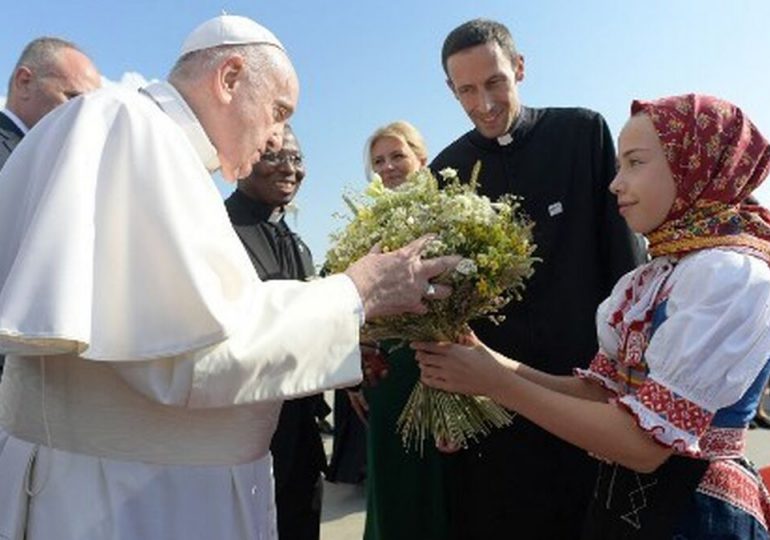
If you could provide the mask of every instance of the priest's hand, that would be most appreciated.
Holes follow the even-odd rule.
[[[448,297],[452,290],[449,286],[430,283],[430,279],[454,268],[461,261],[461,256],[447,256],[421,260],[421,254],[427,243],[432,240],[432,236],[424,236],[398,250],[385,254],[373,252],[363,257],[350,266],[345,272],[355,285],[363,303],[366,319],[409,313],[423,314],[428,311],[424,299],[440,299]]]

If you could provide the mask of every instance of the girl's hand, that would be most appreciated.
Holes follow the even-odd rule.
[[[474,335],[470,334],[461,340],[466,344],[417,342],[410,344],[416,352],[416,358],[421,368],[421,381],[426,385],[445,391],[470,395],[481,395],[490,396],[502,381],[512,362],[482,344]]]

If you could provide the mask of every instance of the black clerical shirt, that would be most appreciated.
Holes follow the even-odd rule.
[[[261,280],[282,279],[306,279],[314,275],[314,270],[311,253],[306,244],[286,225],[282,210],[271,208],[247,196],[237,189],[225,202],[232,224],[243,243]]]
[[[546,372],[567,375],[576,367],[586,367],[597,350],[595,311],[599,303],[608,296],[616,280],[644,259],[639,243],[618,213],[615,198],[607,189],[615,173],[615,153],[609,130],[602,116],[586,109],[535,109],[523,107],[511,131],[502,139],[486,139],[475,129],[463,135],[437,156],[430,167],[436,172],[447,166],[457,169],[462,178],[467,179],[474,164],[481,160],[480,192],[494,199],[508,192],[522,197],[522,208],[535,223],[533,231],[537,248],[535,255],[541,258],[523,293],[523,301],[514,301],[504,309],[505,321],[498,326],[480,321],[473,328],[483,342],[507,355]],[[583,516],[593,489],[595,465],[585,452],[555,438],[518,416],[511,427],[495,431],[468,449],[447,457],[451,540],[499,539],[502,531],[514,531],[519,538],[568,540],[579,537]]]
[[[431,164],[433,171],[453,166],[465,180],[478,159],[482,163],[479,191],[493,199],[508,193],[520,196],[522,208],[534,222],[535,255],[543,260],[536,264],[534,276],[528,281],[522,302],[513,301],[505,310],[506,320],[501,326],[479,324],[475,331],[491,346],[550,373],[569,374],[575,366],[585,367],[596,352],[595,309],[610,292],[617,279],[645,259],[639,243],[618,212],[615,198],[607,188],[615,173],[615,153],[609,129],[600,114],[584,109],[534,108],[522,107],[507,144],[483,137],[476,129],[466,133],[439,154]]]

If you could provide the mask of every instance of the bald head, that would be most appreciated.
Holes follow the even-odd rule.
[[[26,46],[19,59],[9,80],[8,97],[6,107],[22,120],[30,129],[46,114],[59,105],[77,96],[101,86],[101,79],[98,71],[90,59],[72,43],[58,38],[45,37],[34,40]]]
[[[260,44],[226,45],[193,51],[180,58],[169,75],[169,81],[183,96],[194,112],[217,151],[224,177],[231,181],[247,176],[252,166],[267,149],[280,149],[285,124],[295,110],[299,92],[299,84],[295,70],[284,50],[274,45]]]

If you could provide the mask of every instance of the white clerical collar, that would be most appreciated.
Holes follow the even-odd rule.
[[[172,85],[164,81],[156,81],[143,88],[142,91],[150,96],[166,114],[180,126],[195,149],[208,171],[213,172],[221,167],[217,152],[194,113],[182,96]]]
[[[3,108],[1,112],[7,116],[21,131],[25,135],[28,133],[29,129],[21,119],[11,111],[7,108]]]
[[[271,214],[267,220],[272,223],[276,223],[287,217],[289,215],[294,215],[295,222],[300,210],[300,209],[297,203],[293,200],[283,206],[276,208]]]
[[[284,207],[278,207],[273,210],[268,218],[268,222],[275,224],[279,222],[284,218],[285,212]]]
[[[497,137],[497,141],[500,146],[506,146],[512,143],[513,141],[513,137],[510,133],[506,133],[501,136]]]

